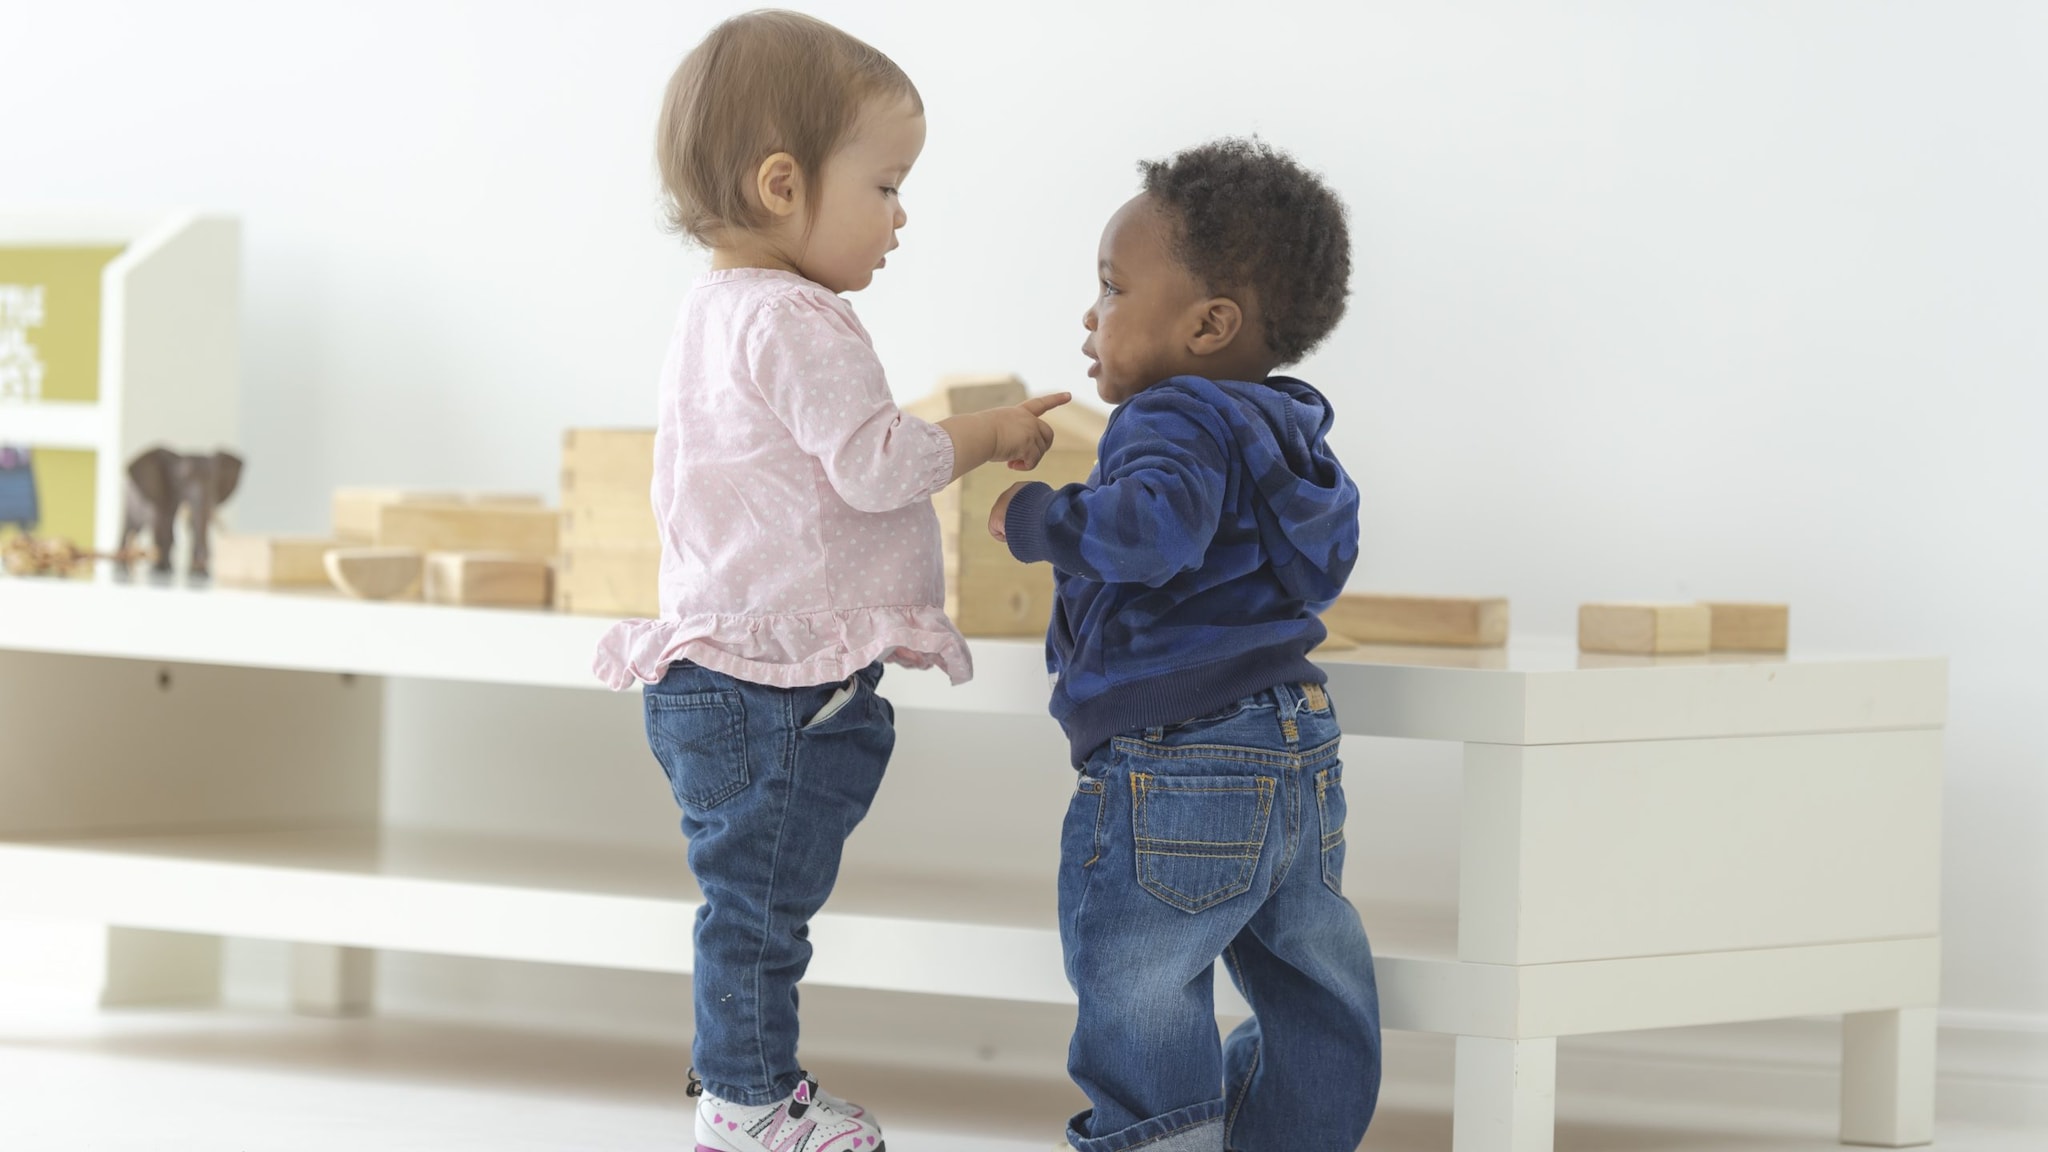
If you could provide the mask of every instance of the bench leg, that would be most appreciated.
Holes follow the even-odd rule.
[[[129,1007],[214,1004],[220,999],[222,940],[215,936],[115,927],[105,928],[105,969],[100,1001],[102,1007]]]
[[[1453,1152],[1553,1152],[1556,1073],[1556,1040],[1552,1038],[1515,1040],[1460,1036],[1456,1040]]]
[[[321,944],[295,943],[292,948],[292,1001],[294,1010],[302,1015],[338,1017],[367,1015],[372,1009],[374,997],[375,954],[374,950]]]
[[[1935,1087],[1936,1010],[1929,1007],[1850,1014],[1843,1016],[1843,1054],[1841,1139],[1842,1143],[1896,1148],[1932,1143]]]

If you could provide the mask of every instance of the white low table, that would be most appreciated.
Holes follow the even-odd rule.
[[[1812,1014],[1844,1014],[1843,1140],[1887,1147],[1930,1140],[1939,965],[1938,846],[1946,665],[1942,659],[1582,657],[1566,642],[1528,642],[1498,652],[1368,647],[1326,659],[1346,733],[1453,741],[1465,744],[1460,890],[1456,909],[1361,909],[1375,946],[1386,1027],[1457,1036],[1456,1152],[1539,1152],[1550,1148],[1558,1036]],[[0,579],[0,916],[109,924],[107,999],[153,999],[217,983],[219,936],[299,941],[298,995],[308,1010],[344,1011],[367,1003],[367,949],[385,948],[685,973],[697,894],[670,854],[384,828],[378,820],[381,698],[362,678],[391,676],[598,690],[586,671],[601,619],[229,591]],[[823,984],[1011,1000],[1067,1002],[1049,885],[964,884],[936,870],[916,875],[848,875],[813,929],[818,953],[808,979]],[[1048,692],[1038,644],[977,640],[978,679],[954,690],[935,674],[892,674],[888,693],[911,725],[920,709],[1042,714]]]

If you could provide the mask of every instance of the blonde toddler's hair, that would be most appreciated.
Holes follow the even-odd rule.
[[[669,228],[708,246],[732,230],[752,230],[767,223],[750,194],[760,162],[781,151],[791,154],[816,197],[825,160],[845,142],[866,103],[877,97],[907,98],[918,115],[924,111],[920,95],[904,71],[879,50],[818,19],[787,11],[762,9],[720,23],[681,63],[669,82],[657,132],[656,153],[664,190],[664,212]]]

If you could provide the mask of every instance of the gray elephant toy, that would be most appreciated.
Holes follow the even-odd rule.
[[[230,498],[237,486],[244,461],[225,450],[211,455],[182,455],[160,446],[142,454],[129,464],[122,543],[123,553],[128,552],[147,523],[152,533],[156,556],[152,571],[170,573],[176,518],[181,507],[189,512],[192,541],[190,575],[207,576],[210,568],[209,531],[216,507]]]

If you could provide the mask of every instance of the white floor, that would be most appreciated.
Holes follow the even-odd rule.
[[[689,1147],[680,1083],[687,1053],[675,1046],[399,1020],[325,1021],[234,1011],[64,1013],[0,1010],[0,1150],[444,1150],[605,1149],[614,1152],[675,1152]],[[1834,1148],[1832,1025],[1796,1022],[1569,1042],[1561,1048],[1559,1152],[1816,1152]],[[814,1069],[836,1090],[862,1099],[888,1120],[895,1152],[1047,1152],[1075,1098],[1058,1080],[855,1067]],[[2048,1078],[2042,1037],[1972,1033],[1945,1044],[1939,1147],[1964,1152],[2041,1152],[2048,1147]],[[1440,1152],[1449,1148],[1449,1046],[1437,1038],[1390,1036],[1388,1084],[1366,1152]]]

